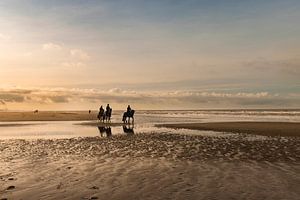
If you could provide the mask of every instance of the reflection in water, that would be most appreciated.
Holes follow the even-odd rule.
[[[112,135],[111,127],[107,126],[109,127],[102,127],[98,126],[98,129],[100,133],[101,137],[104,137],[104,132],[106,136],[107,137],[111,137]]]
[[[111,137],[112,135],[112,131],[110,126],[104,126],[106,127],[98,126],[98,129],[101,137]],[[127,135],[133,135],[134,133],[134,126],[132,125],[123,125],[123,132]]]
[[[135,126],[131,125],[126,126],[128,125],[123,125],[123,130],[125,134],[129,135],[133,135],[134,133],[134,127]]]

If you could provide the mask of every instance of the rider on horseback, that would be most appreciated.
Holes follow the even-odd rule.
[[[128,105],[127,110],[128,111],[124,112],[122,120],[124,123],[129,123],[130,118],[132,118],[132,123],[134,120],[134,115],[135,111],[131,109],[130,105]],[[128,118],[128,122],[127,120]]]
[[[130,106],[131,105],[128,105],[127,110],[127,114],[130,114],[131,110],[132,110]]]
[[[106,109],[106,113],[109,113],[111,109],[109,105],[110,104],[107,104]]]
[[[101,115],[102,116],[104,112],[103,106],[101,105],[100,109],[99,107],[99,112]]]
[[[100,121],[102,117],[103,119],[104,111],[102,104],[100,108],[99,107],[99,112],[97,117]]]

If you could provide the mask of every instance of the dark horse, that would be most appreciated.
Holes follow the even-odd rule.
[[[104,110],[100,110],[97,116],[97,117],[101,122],[103,120],[104,123]]]
[[[112,109],[111,108],[107,111],[103,112],[99,112],[97,117],[99,120],[105,122],[103,121],[110,122],[112,113]]]
[[[106,122],[110,122],[112,113],[112,108],[108,109],[110,110],[105,111],[103,118],[103,123],[105,119]]]
[[[130,123],[130,118],[132,118],[132,123],[134,123],[134,116],[135,110],[132,110],[128,112],[124,112],[122,121],[124,122],[122,123]]]

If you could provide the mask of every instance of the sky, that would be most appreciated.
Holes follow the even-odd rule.
[[[71,110],[98,109],[99,105],[111,104],[114,109],[125,109],[129,103],[135,109],[216,109],[277,108],[300,108],[300,0],[253,0],[249,1],[229,0],[89,0],[0,0],[0,110]]]

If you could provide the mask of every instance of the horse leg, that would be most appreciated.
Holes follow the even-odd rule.
[[[123,123],[126,123],[126,117],[127,119],[126,113],[123,113],[123,118],[122,119]]]

